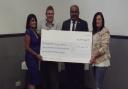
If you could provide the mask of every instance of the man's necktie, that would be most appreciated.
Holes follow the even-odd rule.
[[[75,21],[73,21],[72,31],[75,31]]]

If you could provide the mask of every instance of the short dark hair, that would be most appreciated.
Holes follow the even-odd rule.
[[[102,13],[103,12],[97,12],[94,16],[92,24],[93,28],[93,34],[97,33],[97,32],[102,30],[105,25],[104,17]],[[102,26],[98,31],[97,29],[96,22],[96,18],[99,14],[100,15],[102,19]]]
[[[46,10],[46,15],[48,10],[53,10],[54,12],[54,10],[53,6],[49,5]]]
[[[70,13],[72,8],[73,7],[77,8],[79,14],[79,9],[78,5],[72,5],[70,8]]]
[[[36,15],[32,14],[29,14],[27,18],[26,25],[26,29],[30,29],[30,26],[29,25],[32,18],[34,18],[37,23],[37,21]],[[37,24],[36,25],[36,30],[37,28]]]

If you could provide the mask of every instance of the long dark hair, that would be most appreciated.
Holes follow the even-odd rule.
[[[97,32],[102,30],[105,25],[103,13],[102,15],[102,12],[97,12],[94,16],[92,24],[93,28],[93,34],[97,33]],[[99,14],[100,15],[102,19],[102,25],[100,29],[97,28],[96,23],[96,18]]]
[[[31,27],[29,25],[32,18],[34,18],[37,23],[37,21],[36,15],[32,14],[29,14],[27,18],[26,25],[26,29],[30,29]],[[36,25],[36,30],[37,28],[37,24]]]

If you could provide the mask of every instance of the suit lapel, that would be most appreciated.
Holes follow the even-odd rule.
[[[70,30],[71,19],[70,19],[67,24],[67,29]]]
[[[77,21],[76,29],[74,30],[79,31],[80,27],[80,23],[81,25],[80,20],[80,18],[78,22]]]

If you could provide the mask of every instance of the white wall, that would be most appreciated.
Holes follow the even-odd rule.
[[[18,33],[22,33],[26,30],[25,29],[26,18],[28,14],[33,13],[37,16],[39,22],[43,19],[45,18],[45,11],[47,6],[50,5],[54,6],[55,12],[55,20],[61,24],[62,24],[62,22],[70,17],[70,7],[72,4],[76,4],[79,6],[80,10],[80,17],[88,22],[89,28],[91,30],[92,21],[94,14],[98,11],[102,11],[104,15],[105,19],[106,26],[109,28],[112,35],[123,35],[128,36],[127,25],[128,27],[128,17],[127,19],[128,13],[128,9],[127,11],[128,5],[128,0],[0,0],[0,34],[7,34]]]
[[[1,0],[0,3],[0,12],[1,10],[0,15],[0,34],[4,34],[19,33],[23,33],[25,31],[25,27],[26,19],[27,15],[31,13],[36,13],[34,14],[39,15],[41,11],[40,9],[42,8],[42,0]]]
[[[105,23],[108,28],[109,28],[112,35],[119,35],[128,36],[128,28],[127,30],[128,22],[128,0],[86,0],[87,9],[85,10],[88,10],[84,12],[86,12],[88,17],[89,25],[91,25],[91,23],[93,16],[96,11],[102,11],[105,19]]]

